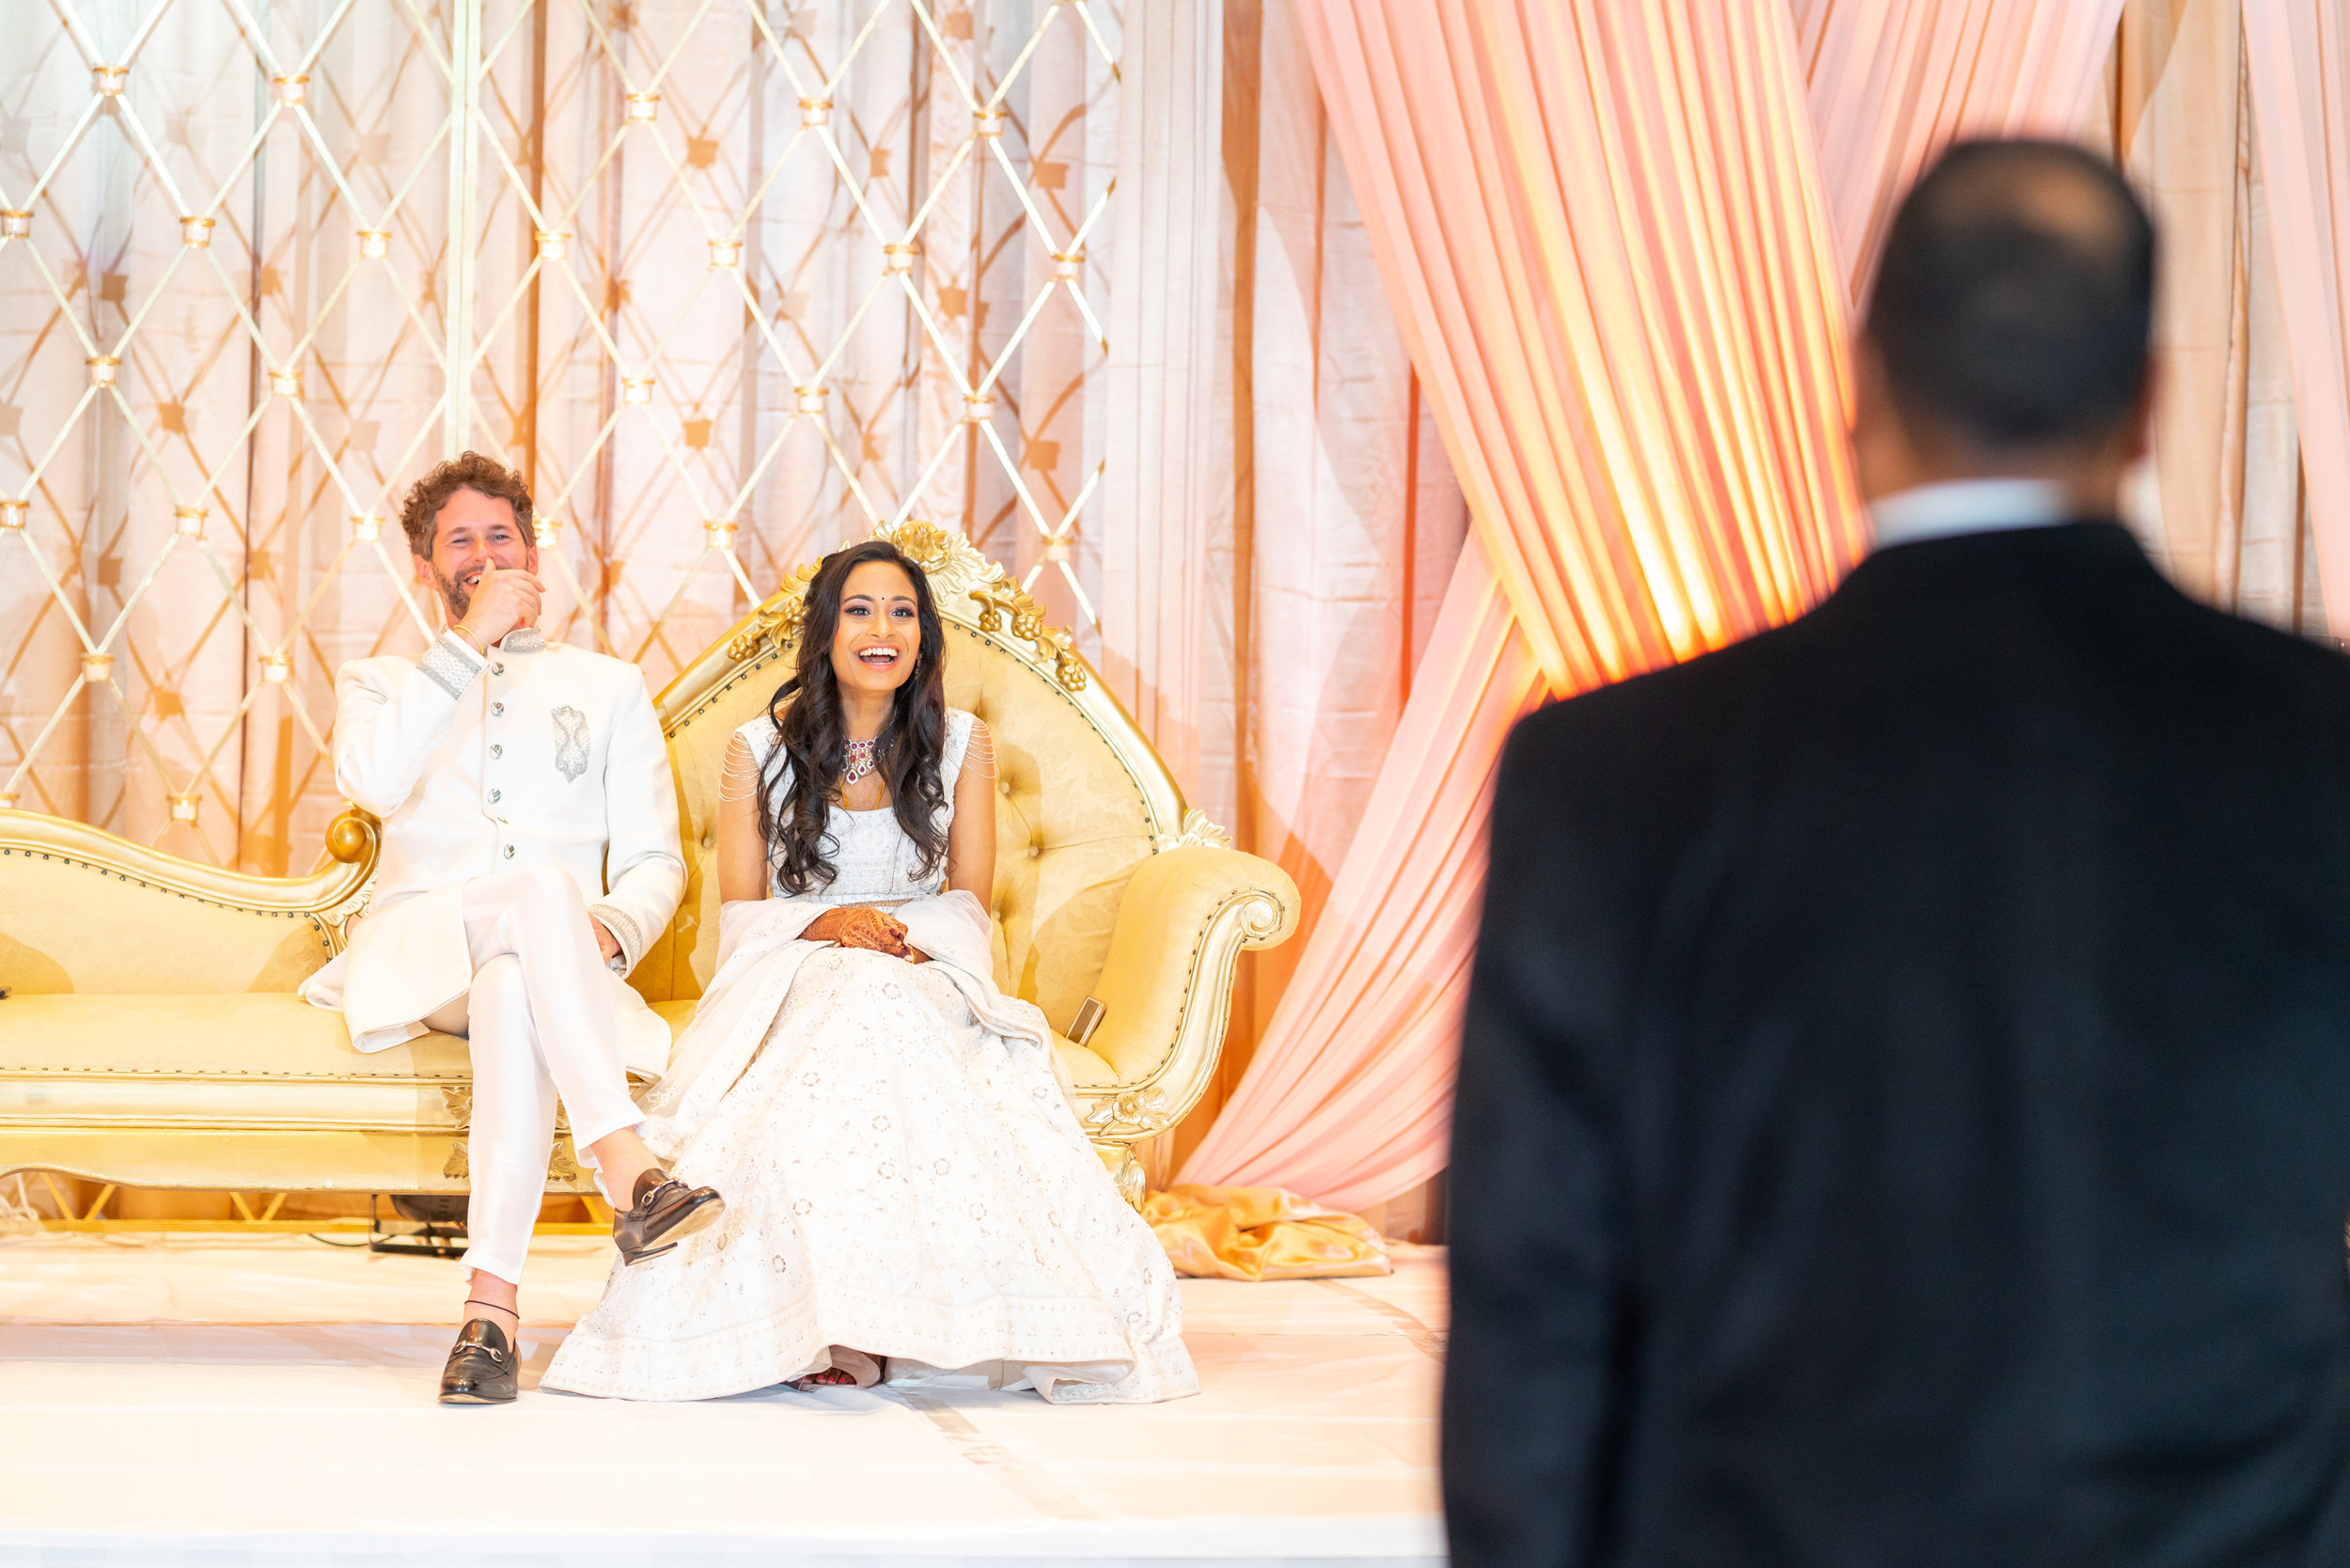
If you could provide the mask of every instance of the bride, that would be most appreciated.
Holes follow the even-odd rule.
[[[701,1399],[773,1386],[927,1382],[1034,1390],[1054,1403],[1146,1403],[1196,1392],[1174,1273],[1150,1228],[1121,1199],[1068,1106],[1042,1014],[993,988],[988,896],[994,876],[994,760],[986,728],[944,701],[944,635],[923,572],[891,543],[874,540],[828,556],[808,588],[796,670],[760,717],[735,732],[725,760],[716,856],[722,907],[719,966],[661,1082],[645,1097],[645,1139],[679,1177],[728,1194],[725,1216],[654,1267],[615,1268],[603,1298],[562,1343],[541,1383],[548,1388],[627,1399]]]

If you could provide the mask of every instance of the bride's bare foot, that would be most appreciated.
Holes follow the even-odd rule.
[[[831,1387],[871,1388],[886,1376],[886,1359],[841,1346],[832,1346],[831,1351],[833,1365],[822,1371],[792,1380],[791,1387],[798,1389]]]

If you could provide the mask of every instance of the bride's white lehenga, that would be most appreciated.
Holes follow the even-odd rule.
[[[1058,1079],[1043,1015],[993,988],[987,912],[971,894],[943,892],[944,870],[917,881],[914,847],[888,809],[832,814],[837,879],[819,894],[725,905],[719,966],[666,1077],[645,1096],[647,1142],[687,1184],[714,1185],[728,1200],[724,1218],[665,1258],[614,1269],[602,1302],[567,1337],[541,1381],[545,1388],[636,1400],[702,1399],[765,1388],[827,1369],[835,1345],[888,1357],[888,1381],[1035,1389],[1055,1403],[1149,1403],[1197,1392],[1173,1269],[1149,1226],[1123,1201],[1076,1121]],[[796,939],[827,906],[889,905],[929,964]],[[950,709],[941,780],[949,809],[977,721]],[[764,717],[739,730],[730,774],[747,758],[762,772],[775,740]]]

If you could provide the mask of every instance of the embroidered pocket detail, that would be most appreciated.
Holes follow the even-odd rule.
[[[576,781],[587,770],[588,762],[588,731],[586,716],[574,707],[567,705],[552,710],[556,740],[556,766],[567,781]]]

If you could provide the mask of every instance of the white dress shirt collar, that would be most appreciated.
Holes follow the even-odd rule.
[[[1948,481],[1919,486],[1878,499],[1870,508],[1874,528],[1874,548],[1881,549],[1902,544],[1969,534],[2054,525],[2073,520],[2060,487],[2045,480],[1995,478]]]

